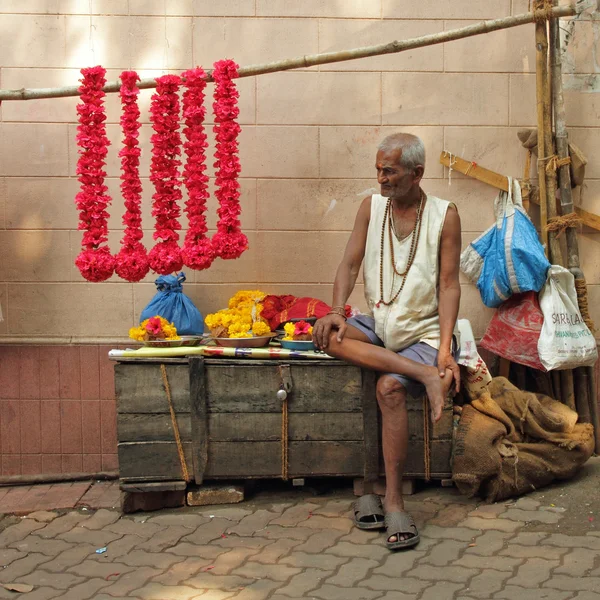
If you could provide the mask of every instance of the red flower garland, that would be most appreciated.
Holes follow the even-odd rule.
[[[105,76],[106,70],[100,66],[82,69],[82,84],[79,89],[81,101],[77,106],[79,121],[76,138],[80,154],[77,166],[77,173],[81,188],[75,199],[79,214],[80,222],[77,229],[84,230],[81,246],[85,248],[77,257],[75,263],[84,278],[93,282],[103,281],[109,278],[114,271],[115,261],[108,247],[101,245],[107,242],[108,229],[107,222],[109,215],[106,209],[111,200],[104,182],[106,174],[104,168],[109,142],[106,134],[104,100],[105,94],[103,88],[106,82]]]
[[[238,258],[248,247],[248,238],[241,232],[239,217],[241,210],[239,202],[240,195],[238,177],[241,169],[238,154],[238,135],[241,129],[236,120],[239,114],[237,103],[239,94],[233,81],[238,75],[238,66],[233,60],[222,60],[214,64],[213,76],[215,83],[214,101],[213,106],[216,124],[213,129],[216,135],[215,167],[217,168],[216,179],[216,193],[220,206],[218,210],[219,220],[216,232],[211,241],[216,254],[223,259]]]
[[[177,158],[181,153],[181,138],[179,132],[179,101],[177,93],[180,85],[180,77],[173,75],[165,75],[157,79],[157,91],[152,97],[150,110],[154,133],[151,138],[152,146],[152,155],[150,178],[155,187],[152,215],[157,219],[153,238],[163,240],[155,245],[149,254],[150,267],[157,273],[168,274],[181,269],[183,265],[181,252],[177,242],[181,226],[178,220],[180,213],[178,202],[182,198],[178,169],[182,162]]]
[[[206,86],[206,73],[201,67],[183,72],[186,89],[183,95],[183,114],[186,126],[183,132],[186,139],[184,146],[187,159],[183,172],[183,176],[188,193],[188,199],[186,203],[186,212],[189,222],[189,226],[182,250],[183,263],[190,268],[198,270],[208,269],[216,256],[211,241],[206,235],[207,230],[205,214],[206,210],[206,202],[209,197],[208,186],[209,177],[205,175],[206,165],[206,159],[205,150],[208,146],[207,139],[203,124],[206,111],[204,105],[204,90]]]
[[[123,147],[119,153],[121,160],[121,190],[125,203],[125,213],[123,217],[125,228],[120,252],[116,256],[115,272],[123,279],[132,282],[141,281],[149,271],[149,263],[146,249],[141,242],[143,235],[141,223],[141,197],[142,187],[139,172],[141,150],[139,146],[140,112],[137,100],[139,93],[137,82],[140,78],[135,71],[125,71],[120,75],[121,83],[120,95],[122,107],[121,125],[124,136]]]

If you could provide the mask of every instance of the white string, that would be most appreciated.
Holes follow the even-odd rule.
[[[444,152],[448,155],[449,159],[448,174],[449,187],[451,187],[451,176],[453,169],[453,167],[457,160],[453,160],[453,156],[451,152],[448,152],[444,150]]]
[[[169,43],[167,33],[167,0],[164,0],[164,39],[165,43],[163,63],[163,74],[165,74],[168,69],[168,55]]]
[[[95,50],[93,36],[93,29],[95,29],[92,18],[93,8],[93,0],[89,0],[89,22],[90,20],[89,29],[89,45],[92,56],[92,64],[95,65],[96,63],[95,54]]]

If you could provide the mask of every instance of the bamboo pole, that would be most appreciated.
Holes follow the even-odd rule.
[[[559,159],[566,159],[569,155],[562,78],[562,66],[559,23],[554,19],[550,24],[552,87],[557,155]],[[575,390],[576,394],[575,402],[581,422],[591,422],[594,428],[596,453],[600,452],[600,433],[597,396],[594,383],[594,370],[590,367],[581,367],[574,370]],[[582,281],[585,287],[585,278],[580,266],[579,250],[576,229],[568,228],[566,232],[567,260],[567,267],[577,280]],[[572,189],[569,164],[565,164],[559,168],[558,174],[559,182],[561,211],[563,215],[573,213]]]
[[[537,15],[533,12],[519,15],[485,21],[456,29],[402,41],[398,40],[383,44],[341,51],[310,55],[274,62],[239,68],[239,77],[248,77],[289,70],[388,54],[392,54],[414,49],[461,39],[494,31],[515,27],[535,21]],[[8,90],[0,90],[0,101],[25,100],[75,96],[79,96],[78,85],[59,88],[51,88]],[[573,6],[562,6],[543,13],[543,17],[556,18],[575,15],[578,10]],[[141,89],[156,88],[156,79],[141,79],[137,86]],[[103,89],[107,93],[119,92],[120,81],[109,82]],[[207,81],[213,81],[211,71],[207,71]]]

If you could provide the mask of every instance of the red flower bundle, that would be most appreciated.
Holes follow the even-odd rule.
[[[236,120],[239,114],[237,103],[239,94],[233,81],[238,75],[238,66],[232,59],[215,62],[213,74],[215,86],[213,109],[216,123],[213,129],[216,135],[215,167],[217,168],[216,177],[216,195],[219,201],[217,231],[211,240],[216,255],[224,259],[238,258],[248,247],[247,237],[241,232],[239,216],[241,210],[239,200],[240,195],[238,177],[241,169],[238,154],[238,135],[241,129]]]
[[[203,125],[206,111],[204,105],[204,92],[206,85],[206,74],[202,68],[194,68],[183,73],[186,89],[183,95],[183,114],[186,128],[182,131],[186,139],[184,146],[187,157],[183,172],[183,176],[188,193],[188,199],[186,203],[186,212],[189,222],[189,226],[182,249],[183,263],[190,268],[198,270],[207,269],[213,262],[215,255],[210,238],[206,237],[207,228],[206,223],[206,202],[209,197],[208,186],[209,177],[205,174],[206,166],[206,159],[205,150],[208,146],[206,133]]]
[[[104,101],[105,93],[103,89],[106,82],[105,76],[106,70],[100,66],[82,69],[82,84],[79,89],[81,101],[77,106],[79,121],[76,138],[80,154],[77,166],[77,173],[81,188],[75,199],[80,219],[78,229],[83,230],[82,243],[83,250],[76,259],[75,263],[84,278],[93,282],[105,281],[114,272],[115,260],[106,244],[108,232],[107,220],[109,215],[106,209],[111,200],[104,182],[106,174],[104,168],[109,142],[106,134]]]
[[[179,132],[179,104],[178,93],[180,78],[174,75],[165,75],[157,79],[157,92],[152,96],[150,111],[154,133],[151,138],[152,152],[150,179],[155,188],[152,213],[156,220],[154,240],[163,240],[156,244],[149,254],[150,267],[157,273],[168,274],[181,269],[183,265],[181,252],[178,244],[180,224],[178,220],[180,215],[179,202],[182,196],[180,188],[181,184],[179,177],[181,138]]]
[[[139,172],[141,150],[139,146],[140,112],[137,101],[139,93],[137,85],[139,77],[135,71],[124,71],[120,77],[122,83],[120,93],[122,108],[121,125],[124,136],[123,147],[119,153],[121,160],[121,189],[126,209],[123,218],[125,228],[120,251],[116,257],[115,271],[121,278],[131,282],[137,282],[144,278],[149,270],[149,263],[146,249],[141,242],[143,235],[141,223],[141,197],[142,187]]]

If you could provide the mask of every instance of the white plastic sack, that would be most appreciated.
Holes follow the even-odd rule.
[[[460,333],[460,353],[457,363],[466,368],[466,377],[463,377],[463,386],[466,391],[469,398],[474,399],[486,390],[492,378],[485,363],[478,352],[470,322],[464,318],[457,321],[457,327]]]
[[[538,343],[538,351],[541,362],[547,370],[569,369],[581,366],[592,366],[598,357],[596,340],[583,320],[579,311],[573,275],[566,269],[560,266],[552,265],[548,272],[547,280],[540,293],[540,306],[544,317],[544,321]]]

